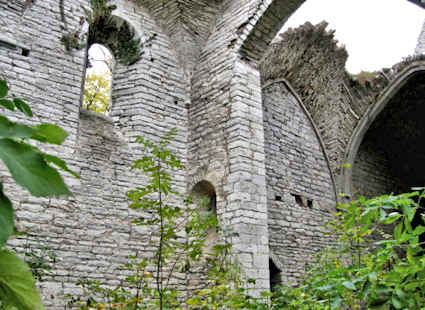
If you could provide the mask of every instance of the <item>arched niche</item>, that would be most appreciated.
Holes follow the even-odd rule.
[[[400,73],[386,89],[380,97],[376,104],[370,107],[355,129],[350,139],[344,161],[347,166],[344,170],[342,178],[342,191],[349,197],[356,197],[363,194],[368,197],[388,193],[398,193],[410,190],[411,186],[423,186],[425,182],[425,168],[423,164],[425,157],[425,148],[421,145],[425,135],[425,124],[423,120],[425,112],[425,63],[414,63]]]
[[[191,193],[194,198],[194,203],[198,204],[207,211],[211,212],[217,216],[217,198],[215,189],[213,185],[209,182],[205,180],[202,180],[195,185],[192,189]],[[206,203],[206,205],[203,204]]]

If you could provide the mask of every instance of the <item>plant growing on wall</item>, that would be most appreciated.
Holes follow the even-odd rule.
[[[29,191],[33,196],[40,197],[71,195],[61,176],[53,165],[78,177],[75,173],[69,170],[65,162],[60,158],[44,153],[28,141],[61,145],[67,136],[67,132],[55,125],[46,123],[31,126],[11,121],[5,116],[0,114],[0,158],[6,166],[16,183]],[[14,307],[20,310],[34,310],[43,309],[42,302],[35,286],[33,276],[29,266],[15,254],[5,248],[7,240],[14,232],[14,212],[11,201],[3,191],[3,182],[0,182],[0,299],[2,308],[7,309]],[[29,106],[21,99],[9,94],[9,88],[5,79],[0,79],[0,106],[12,112],[18,111],[32,118],[33,113]]]
[[[369,309],[403,309],[420,310],[425,308],[425,258],[423,246],[419,241],[419,236],[425,232],[424,220],[418,225],[414,226],[412,222],[421,202],[425,196],[425,192],[416,191],[408,194],[382,196],[369,200],[363,198],[340,206],[335,220],[329,224],[339,238],[338,247],[323,252],[318,256],[318,260],[310,266],[305,279],[300,286],[293,288],[285,287],[275,296],[274,303],[277,309],[358,309],[365,307]]]
[[[95,43],[106,45],[111,50],[115,57],[119,62],[127,65],[131,65],[140,60],[143,53],[142,46],[140,39],[136,39],[134,30],[130,27],[128,23],[123,20],[113,16],[112,12],[116,9],[116,5],[108,5],[106,0],[90,0],[91,11],[83,7],[86,16],[86,20],[89,24],[88,39],[88,47]]]
[[[83,279],[79,282],[89,295],[83,303],[82,309],[94,308],[117,309],[245,309],[258,309],[253,299],[247,297],[243,288],[239,268],[230,254],[231,248],[229,244],[223,241],[213,245],[210,250],[206,249],[206,238],[212,227],[217,229],[217,221],[214,213],[201,206],[208,202],[204,200],[194,205],[192,199],[182,194],[174,188],[172,175],[184,167],[168,147],[176,132],[171,131],[155,143],[138,136],[135,141],[145,146],[145,155],[134,162],[132,169],[141,170],[149,180],[147,186],[128,191],[127,195],[131,203],[129,207],[142,213],[133,223],[144,226],[151,232],[148,247],[153,248],[155,253],[149,258],[139,258],[137,254],[131,257],[123,269],[128,271],[130,275],[118,286],[112,289],[98,281],[90,281]],[[189,274],[199,267],[203,269],[202,274],[206,277],[204,288],[187,292],[180,290],[173,282],[176,278],[176,274]],[[77,303],[78,299],[73,298],[72,303]]]

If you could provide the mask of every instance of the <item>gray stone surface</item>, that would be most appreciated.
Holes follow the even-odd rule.
[[[270,251],[275,255],[275,260],[284,268],[281,272],[281,283],[286,284],[295,283],[303,275],[306,265],[312,260],[312,255],[329,243],[324,236],[323,225],[331,219],[335,210],[335,189],[331,177],[331,173],[321,145],[309,119],[301,107],[301,103],[287,87],[284,81],[267,84],[263,89],[263,101],[265,136],[268,221]]]

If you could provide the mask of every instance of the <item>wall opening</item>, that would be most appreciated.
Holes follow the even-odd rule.
[[[205,211],[211,212],[216,216],[217,216],[216,197],[216,193],[214,187],[210,182],[206,181],[200,181],[194,186],[192,190],[192,194],[194,198],[194,202],[199,204],[203,204],[199,201],[202,199],[206,199],[206,204],[201,206],[201,207],[205,209]]]
[[[101,114],[108,115],[110,110],[111,104],[112,82],[113,69],[115,64],[115,61],[113,56],[109,49],[102,45],[95,43],[90,46],[87,53],[87,64],[86,69],[83,99],[82,107],[87,110]]]
[[[276,265],[270,257],[269,260],[269,272],[270,288],[273,293],[280,284],[281,286],[281,271]]]
[[[423,119],[425,112],[425,72],[421,71],[408,78],[409,79],[394,95],[369,127],[360,144],[352,169],[352,178],[351,193],[354,198],[361,196],[371,197],[391,193],[397,194],[410,191],[414,187],[423,187],[425,183],[425,147],[422,143],[425,139],[425,123]],[[421,215],[425,213],[422,205],[412,225],[425,225]],[[420,240],[425,240],[425,235],[421,235]]]
[[[217,219],[217,201],[216,192],[214,186],[209,182],[204,180],[197,183],[192,189],[191,193],[194,199],[194,204],[201,208],[201,211],[211,213]],[[206,240],[206,246],[205,250],[207,253],[212,252],[212,247],[218,242],[219,236],[216,228],[214,227],[208,231],[208,234]]]
[[[425,186],[425,147],[423,143],[425,136],[425,123],[423,119],[425,111],[425,73],[421,72],[411,77],[389,101],[368,129],[362,140],[352,167],[352,196],[356,197],[360,195],[371,197],[388,193],[396,194],[409,191],[413,187]]]

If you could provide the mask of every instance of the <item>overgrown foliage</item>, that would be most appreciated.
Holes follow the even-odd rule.
[[[71,195],[62,178],[56,169],[52,164],[76,176],[74,172],[68,169],[65,162],[59,158],[42,152],[29,141],[60,145],[67,138],[67,133],[56,125],[45,123],[31,126],[11,121],[5,116],[0,114],[0,158],[6,166],[15,182],[27,190],[34,196],[39,197]],[[38,310],[44,308],[34,283],[34,279],[29,266],[18,256],[5,248],[7,240],[14,234],[14,212],[12,203],[3,190],[3,183],[1,180],[0,185],[0,309],[8,309],[15,307],[20,310]],[[9,93],[9,88],[5,79],[0,79],[0,106],[12,112],[18,111],[30,118],[33,114],[31,108],[21,99]]]
[[[425,196],[424,192],[415,191],[411,193],[394,196],[388,195],[369,200],[363,198],[340,206],[335,220],[328,224],[339,237],[338,247],[324,251],[317,257],[317,261],[311,265],[304,280],[301,285],[295,288],[284,287],[273,299],[274,309],[358,309],[362,308],[373,309],[404,309],[419,310],[425,308],[425,267],[424,244],[419,241],[425,230],[423,215],[419,213]],[[413,224],[415,216],[420,219]]]
[[[99,281],[90,281],[83,279],[79,282],[88,295],[84,300],[71,297],[71,304],[80,304],[81,309],[97,308],[116,309],[260,309],[252,298],[246,296],[237,262],[232,258],[230,245],[224,239],[213,245],[207,246],[206,239],[211,229],[216,229],[222,234],[234,234],[229,230],[219,230],[215,214],[202,205],[209,203],[202,199],[194,204],[191,197],[183,195],[174,188],[172,174],[184,167],[168,147],[176,132],[171,131],[155,143],[138,136],[135,141],[144,146],[146,154],[134,162],[132,169],[141,170],[149,179],[148,186],[128,191],[128,197],[131,202],[130,207],[142,214],[132,223],[145,226],[151,233],[148,247],[155,249],[151,258],[140,258],[136,255],[130,257],[128,263],[121,267],[130,274],[121,284],[114,288],[110,288]],[[175,284],[176,275],[189,274],[194,273],[194,277],[203,277],[205,282],[202,288],[186,292],[187,279]]]

